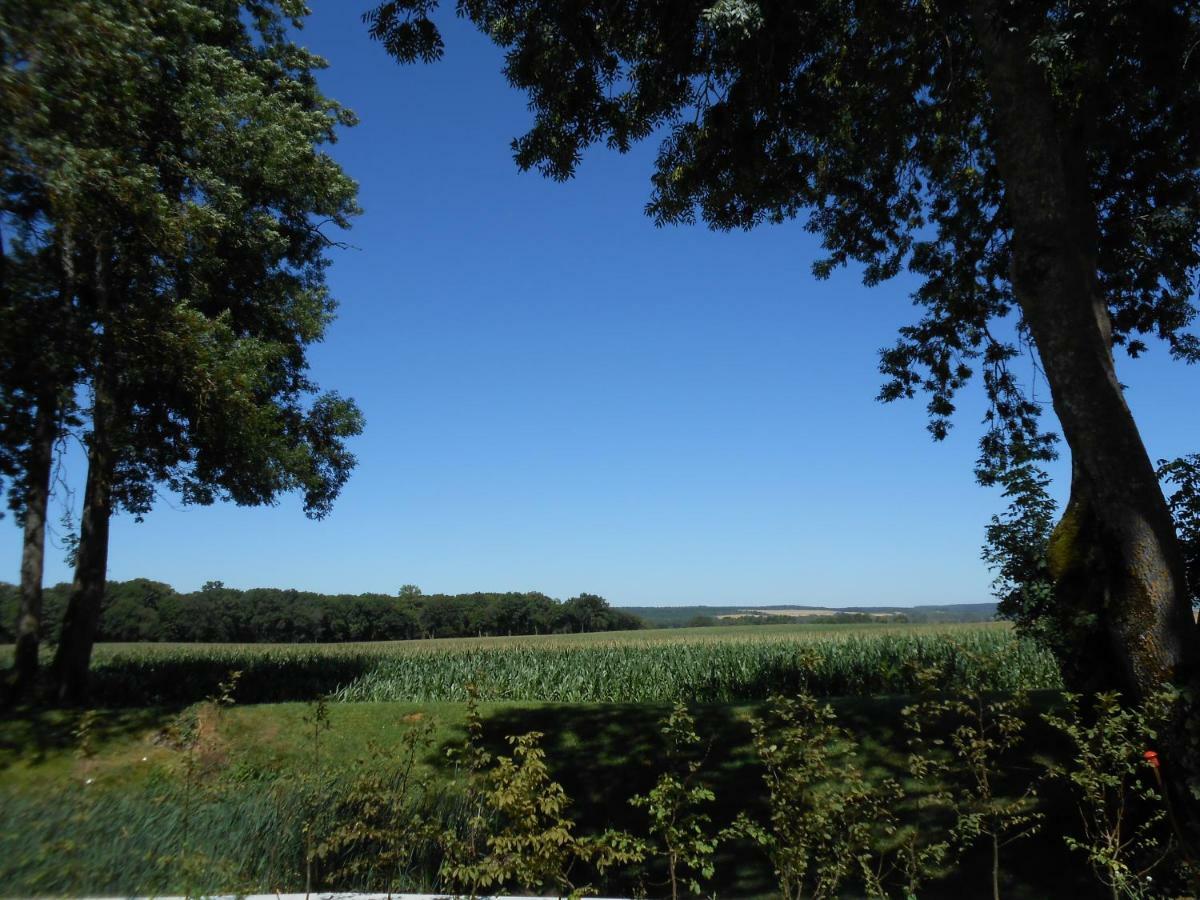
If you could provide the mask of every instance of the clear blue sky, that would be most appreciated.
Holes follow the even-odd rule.
[[[972,481],[982,399],[972,392],[948,441],[934,445],[924,429],[923,402],[878,405],[877,351],[916,315],[905,279],[867,290],[853,269],[820,283],[808,271],[818,248],[798,223],[729,235],[697,228],[656,229],[642,212],[655,147],[646,144],[623,158],[599,148],[585,160],[574,183],[556,184],[515,170],[508,144],[529,122],[524,97],[504,84],[498,51],[466,25],[446,17],[447,57],[436,65],[399,68],[366,36],[359,4],[321,0],[301,40],[330,60],[322,87],[362,117],[333,151],[361,187],[362,216],[347,237],[356,249],[338,252],[329,279],[342,305],[338,320],[312,356],[316,379],[359,400],[368,428],[353,446],[360,465],[330,518],[309,522],[291,500],[271,509],[181,508],[167,496],[141,526],[124,516],[113,524],[110,578],[151,577],[191,591],[212,578],[237,587],[284,586],[328,592],[391,591],[413,582],[428,592],[539,589],[559,598],[590,590],[620,604],[913,604],[987,601],[990,577],[978,556],[984,525],[1002,500]],[[1154,458],[1200,450],[1200,433],[1192,403],[1200,378],[1156,348],[1146,359],[1121,365],[1132,405]],[[0,579],[17,579],[20,534],[9,517],[0,524]],[[47,581],[69,579],[61,549],[50,547]],[[81,487],[82,466],[73,458],[66,475]],[[1061,493],[1066,464],[1056,468]]]

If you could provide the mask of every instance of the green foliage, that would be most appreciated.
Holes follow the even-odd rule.
[[[29,237],[54,261],[54,305],[65,321],[53,343],[67,363],[54,367],[54,387],[69,394],[79,381],[93,388],[91,457],[111,480],[114,505],[141,516],[153,505],[155,483],[164,483],[192,504],[227,499],[243,504],[272,503],[282,492],[299,491],[310,516],[325,516],[355,462],[344,443],[363,428],[358,408],[334,393],[319,394],[307,371],[307,347],[321,339],[336,307],[324,284],[330,240],[321,227],[346,228],[357,211],[355,185],[321,149],[354,116],[319,92],[314,75],[325,62],[291,41],[285,21],[300,27],[299,7],[285,3],[231,3],[216,6],[184,0],[150,6],[119,0],[88,0],[65,7],[6,2],[0,8],[3,41],[4,216],[30,215]],[[17,325],[32,310],[27,296],[10,296]]]
[[[1000,899],[1001,850],[1016,841],[1035,835],[1040,829],[1043,817],[1036,809],[1036,784],[1031,784],[1018,796],[1003,796],[998,784],[1012,762],[1013,753],[1022,743],[1029,698],[1025,692],[999,695],[966,685],[947,697],[928,696],[903,711],[910,736],[910,772],[917,781],[939,784],[939,788],[925,799],[925,803],[946,806],[955,819],[949,833],[949,842],[961,852],[982,838],[989,842],[992,855],[991,884],[993,898]],[[932,851],[935,858],[950,849],[948,844]]]
[[[945,844],[974,838],[945,812],[952,801],[985,832],[1005,797],[1023,800],[1025,746],[1013,743],[1011,755],[988,753],[1021,728],[999,723],[1006,713],[972,705],[969,697],[924,695],[918,703],[921,745],[910,794],[899,790],[903,731],[895,702],[840,702],[846,716],[866,716],[851,734],[811,694],[770,705],[753,724],[750,752],[739,711],[731,710],[713,740],[738,742],[735,754],[724,744],[702,777],[697,761],[710,758],[684,710],[674,709],[665,724],[666,747],[638,808],[648,814],[649,829],[625,821],[629,833],[605,831],[619,813],[625,767],[645,758],[648,716],[627,709],[558,711],[548,707],[527,711],[561,724],[570,740],[555,736],[556,752],[515,723],[513,705],[489,711],[486,725],[471,690],[463,740],[452,737],[463,709],[441,709],[435,746],[451,746],[450,756],[432,752],[430,711],[407,708],[402,716],[324,704],[223,713],[220,703],[192,707],[149,749],[139,733],[114,742],[120,713],[91,718],[86,728],[70,715],[47,714],[42,725],[60,721],[64,769],[56,792],[5,773],[0,831],[0,880],[21,895],[103,893],[116,895],[217,894],[240,890],[412,890],[482,894],[527,887],[562,895],[584,882],[630,897],[648,853],[662,859],[676,847],[678,896],[745,895],[747,882],[761,895],[766,863],[747,844],[760,844],[788,896],[958,897],[982,894],[986,854],[965,854],[979,870],[946,872]],[[1011,856],[1015,888],[1033,896],[1087,895],[1083,857],[1058,840],[1039,837]],[[564,765],[585,768],[570,777],[606,785],[607,803],[584,798],[576,808],[552,774]],[[1037,748],[1075,773],[1076,742],[1069,737]],[[1068,791],[1048,791],[1039,799],[1056,822],[1067,820]],[[1188,895],[1163,863],[1152,871],[1165,896]],[[723,840],[720,872],[708,880],[703,871],[715,836]],[[1126,827],[1152,812],[1150,796],[1127,803]],[[979,804],[974,772],[985,768],[995,805]],[[91,734],[89,755],[73,759],[72,729]],[[377,741],[344,732],[342,722],[369,722]],[[735,828],[714,835],[708,815],[721,822],[745,812]],[[41,780],[57,762],[48,758],[24,774]],[[602,759],[614,741],[629,748],[622,760]],[[511,733],[506,750],[497,750],[499,722]],[[1097,756],[1094,773],[1111,774],[1112,764]],[[436,876],[445,861],[462,879]],[[762,773],[765,790],[749,789]],[[52,737],[50,727],[29,741]],[[1090,839],[1078,832],[1073,847]]]
[[[465,781],[465,805],[469,815],[460,831],[446,831],[441,838],[444,855],[438,875],[444,884],[471,897],[510,885],[572,897],[583,896],[586,890],[573,884],[569,875],[576,863],[592,861],[601,869],[640,858],[640,850],[627,835],[610,832],[591,838],[580,837],[569,813],[570,801],[561,785],[551,778],[540,743],[542,733],[532,732],[507,738],[513,754],[493,759],[482,747],[482,727],[473,686],[469,684],[465,744],[452,750],[450,755],[462,765]]]
[[[1200,607],[1200,454],[1193,454],[1169,461],[1159,461],[1158,475],[1161,481],[1172,490],[1168,498],[1184,560],[1186,578],[1193,607]]]
[[[561,786],[550,779],[543,752],[538,745],[542,734],[535,732],[507,739],[514,749],[511,757],[500,757],[487,775],[487,785],[479,793],[483,809],[466,824],[471,836],[483,835],[483,848],[475,841],[448,840],[441,875],[448,883],[463,887],[472,894],[511,883],[535,890],[551,890],[560,895],[574,891],[568,876],[569,868],[582,855],[581,845],[574,833],[574,823],[568,816],[568,800]]]
[[[889,778],[877,783],[869,780],[858,762],[852,735],[837,724],[833,709],[804,692],[793,698],[777,697],[771,701],[767,714],[752,724],[755,749],[765,768],[770,810],[769,821],[765,826],[743,816],[733,828],[752,839],[768,854],[779,880],[781,895],[789,900],[838,897],[851,879],[859,879],[873,897],[883,895],[882,874],[886,865],[876,849],[883,837],[896,833],[893,806],[903,796],[899,784]]]
[[[95,747],[93,741],[95,727],[99,718],[99,714],[96,710],[90,709],[82,713],[72,733],[77,745],[76,752],[79,757],[86,760],[91,759],[95,756]]]
[[[711,817],[703,810],[716,799],[713,790],[697,781],[702,762],[690,755],[701,740],[695,729],[695,723],[684,702],[676,702],[661,731],[666,740],[666,768],[648,794],[631,798],[631,805],[646,810],[649,820],[650,843],[645,849],[665,857],[671,898],[677,900],[681,896],[703,896],[703,886],[714,874],[714,860],[719,838],[713,831]]]
[[[1026,461],[1007,468],[996,476],[995,481],[1003,486],[1003,495],[1010,503],[1002,514],[993,516],[987,528],[982,558],[994,574],[993,591],[998,601],[997,615],[1013,621],[1020,632],[1037,638],[1050,648],[1061,653],[1065,649],[1053,630],[1053,583],[1047,560],[1047,548],[1055,523],[1056,505],[1049,493],[1050,480],[1047,474],[1032,462]]]
[[[309,731],[311,739],[311,760],[301,790],[315,800],[326,777],[325,768],[325,761],[322,754],[322,735],[331,729],[331,724],[326,696],[322,695],[311,706],[310,713],[303,718],[303,723]],[[303,827],[305,850],[305,882],[306,894],[312,890],[314,865],[317,859],[317,853],[314,841],[312,821],[306,821]]]
[[[224,754],[219,732],[221,711],[235,703],[234,696],[242,675],[241,671],[231,671],[226,680],[219,683],[216,693],[200,704],[178,714],[166,730],[165,737],[168,744],[182,751],[177,776],[182,791],[181,831],[178,844],[170,858],[180,871],[187,897],[200,890],[199,883],[213,866],[215,861],[193,843],[193,820],[196,808],[214,801],[219,797],[219,786],[213,783]],[[228,879],[233,873],[225,873]]]
[[[537,592],[476,593],[463,595],[379,594],[329,595],[278,588],[231,589],[218,582],[207,582],[199,592],[179,593],[166,584],[141,578],[106,584],[96,638],[108,642],[187,642],[294,643],[408,640],[427,637],[441,638],[632,630],[643,628],[642,621],[592,594],[588,616],[579,617],[576,598],[563,602]],[[71,584],[59,584],[45,590],[44,640],[57,641]],[[15,586],[0,583],[0,640],[11,639],[18,609],[18,593]]]
[[[400,740],[394,745],[371,744],[368,760],[359,762],[360,770],[345,792],[331,798],[333,809],[328,811],[334,825],[308,853],[306,882],[312,885],[311,862],[318,861],[325,867],[327,882],[336,885],[370,884],[391,893],[415,881],[414,870],[422,863],[437,839],[438,829],[429,816],[430,784],[420,767],[420,758],[431,746],[434,723],[419,716],[409,722]],[[305,841],[309,841],[312,822],[305,823]]]
[[[1080,694],[1065,694],[1066,712],[1043,714],[1043,718],[1070,740],[1075,754],[1067,766],[1052,766],[1051,775],[1068,783],[1076,795],[1082,826],[1082,836],[1064,835],[1067,846],[1085,856],[1097,878],[1108,888],[1114,898],[1146,898],[1160,895],[1153,876],[1176,848],[1166,826],[1167,816],[1157,755],[1153,755],[1160,733],[1168,721],[1176,698],[1167,692],[1153,695],[1137,706],[1123,706],[1116,692],[1097,693],[1086,706]]]

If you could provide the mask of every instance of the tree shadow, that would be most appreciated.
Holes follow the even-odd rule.
[[[65,751],[80,747],[82,740],[79,730],[86,711],[79,709],[40,709],[18,708],[0,717],[0,773],[19,763],[32,767],[44,765],[51,759],[62,759]],[[105,710],[104,714],[93,718],[88,727],[90,743],[98,749],[108,744],[163,729],[178,711],[170,708],[144,708],[121,710]]]
[[[303,701],[331,693],[362,676],[379,662],[367,655],[311,654],[278,656],[247,654],[236,662],[224,659],[199,657],[120,656],[98,662],[90,672],[89,699],[93,705],[116,708],[191,704],[216,695],[235,669],[240,675],[234,697],[239,704],[273,703]]]
[[[647,794],[667,765],[666,746],[660,731],[669,706],[625,704],[564,704],[527,709],[504,707],[483,711],[484,745],[493,754],[511,753],[506,737],[538,730],[552,775],[572,799],[572,812],[583,834],[614,828],[645,836],[647,829],[646,813],[629,805],[630,797]],[[740,812],[765,822],[768,814],[764,772],[753,750],[749,721],[755,705],[701,704],[691,709],[702,744],[702,780],[717,796],[709,808],[715,830],[729,825]],[[1038,805],[1046,817],[1041,833],[1009,846],[1002,855],[1001,891],[1006,898],[1040,900],[1048,896],[1099,897],[1108,896],[1092,878],[1082,856],[1068,850],[1061,835],[1078,831],[1078,817],[1072,801],[1057,784],[1040,787]],[[855,697],[832,701],[841,723],[859,738],[862,764],[875,776],[907,781],[907,736],[901,711],[912,699],[901,697]],[[778,881],[760,848],[744,840],[730,840],[720,847],[710,888],[719,896],[744,898],[778,896]],[[1069,754],[1062,739],[1035,714],[1052,701],[1044,696],[1034,705],[1022,751],[1005,762],[998,793],[1018,796],[1045,766],[1045,758],[1064,759]],[[950,900],[991,895],[991,849],[981,844],[964,854],[944,876],[921,888],[920,896]],[[658,860],[639,870],[601,878],[592,872],[581,873],[581,882],[602,885],[605,894],[667,896],[665,865]],[[903,821],[929,834],[948,825],[943,815],[919,802],[920,789],[909,782],[910,796],[897,812]]]
[[[630,798],[648,793],[666,766],[666,745],[659,730],[671,707],[664,705],[622,704],[559,704],[534,708],[483,709],[483,742],[490,753],[504,756],[512,752],[506,737],[536,731],[544,734],[541,742],[553,778],[561,784],[572,801],[572,813],[583,834],[595,834],[611,827],[639,835],[647,834],[647,813],[630,805]],[[741,811],[759,812],[763,776],[751,749],[749,723],[742,707],[706,703],[691,710],[703,742],[697,753],[703,758],[702,782],[713,790],[717,799],[706,811],[712,816],[714,830],[728,826]],[[741,841],[729,841],[719,849],[713,889],[720,895],[742,897],[772,896],[775,888],[770,868],[754,848]],[[576,870],[572,877],[581,883],[602,884],[604,894],[662,896],[667,880],[665,866],[658,859],[641,868],[601,877],[596,872]],[[449,741],[434,754],[441,756],[454,741]]]
[[[1021,745],[1000,763],[993,785],[996,797],[1020,797],[1031,783],[1037,782],[1036,809],[1045,817],[1040,831],[1001,850],[1000,895],[1011,900],[1043,900],[1047,897],[1071,897],[1077,900],[1110,897],[1110,893],[1093,878],[1083,854],[1069,850],[1062,837],[1066,834],[1079,834],[1080,819],[1073,797],[1062,783],[1044,779],[1049,761],[1067,762],[1073,751],[1065,737],[1043,721],[1040,714],[1062,703],[1058,691],[1032,692],[1030,705],[1023,717],[1026,724]],[[950,827],[946,815],[921,804],[920,798],[930,787],[913,783],[907,772],[907,733],[902,710],[915,701],[909,696],[835,698],[832,702],[840,723],[859,738],[864,765],[902,780],[910,796],[899,811],[902,819],[928,831]],[[944,875],[921,890],[921,897],[952,899],[991,896],[991,849],[980,839]]]

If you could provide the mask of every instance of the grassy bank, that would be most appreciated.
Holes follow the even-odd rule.
[[[310,740],[312,707],[302,703],[233,707],[209,722],[207,748],[190,770],[185,752],[165,738],[174,714],[150,710],[101,712],[90,732],[91,757],[79,757],[79,713],[45,712],[0,724],[0,794],[5,812],[0,832],[0,881],[5,895],[177,893],[187,890],[304,890],[306,824],[317,836],[336,828],[336,800],[366,768],[387,766],[404,733],[418,722],[433,722],[432,743],[420,754],[420,766],[434,784],[428,800],[449,828],[456,819],[455,771],[445,752],[463,740],[464,706],[456,703],[376,703],[332,704],[319,758],[314,759]],[[588,833],[614,827],[644,833],[646,815],[627,804],[630,796],[648,791],[661,769],[664,747],[658,728],[667,708],[654,704],[487,703],[482,706],[485,744],[492,753],[507,753],[506,736],[541,730],[553,776],[568,790],[573,816]],[[714,825],[728,824],[737,813],[764,814],[763,774],[751,745],[749,722],[754,704],[708,704],[695,707],[698,731],[704,739],[702,778],[715,792]],[[1049,819],[1042,835],[1014,847],[1004,863],[1006,897],[1098,896],[1080,860],[1068,853],[1060,835],[1075,824],[1075,813],[1068,799],[1050,789],[1037,801]],[[907,751],[900,714],[905,699],[880,697],[834,700],[840,719],[857,734],[871,778],[904,777]],[[770,866],[755,847],[733,841],[719,852],[714,888],[721,896],[771,896],[774,884]],[[1035,715],[1056,702],[1054,692],[1036,696],[1026,748],[1005,767],[1004,788],[1016,793],[1063,748]],[[920,896],[974,897],[985,893],[988,862],[983,852],[972,853]],[[380,889],[369,871],[349,878],[337,873],[346,861],[330,859],[314,872],[317,886]],[[631,895],[662,877],[653,865],[646,872],[622,871],[604,881],[605,891]],[[920,788],[911,785],[903,816],[922,828],[937,824],[920,803]],[[433,856],[415,861],[404,883],[411,888],[433,888]]]

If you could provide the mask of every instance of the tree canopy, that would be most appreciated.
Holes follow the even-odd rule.
[[[750,0],[594,0],[565,4],[542,0],[459,0],[455,9],[504,49],[503,73],[528,96],[533,124],[511,144],[517,165],[559,180],[573,177],[585,152],[598,144],[622,153],[642,139],[659,143],[646,212],[660,225],[701,221],[716,229],[746,229],[799,217],[823,242],[816,277],[853,262],[872,286],[907,270],[920,280],[912,296],[919,315],[881,355],[882,401],[926,395],[931,434],[945,437],[962,389],[978,377],[989,399],[976,471],[983,484],[1000,484],[1016,503],[997,525],[1032,515],[1020,528],[1058,548],[1046,555],[1055,608],[1089,635],[1094,674],[1138,693],[1196,670],[1200,655],[1184,568],[1170,512],[1116,376],[1113,347],[1137,357],[1153,336],[1184,362],[1200,360],[1200,343],[1193,332],[1200,243],[1200,8],[1184,2],[963,0],[754,2]],[[400,62],[435,61],[444,51],[433,0],[387,0],[364,14],[370,33]],[[1072,496],[1063,524],[1047,535],[1040,465],[1056,455],[1058,436],[1041,418],[1048,394],[1073,458]],[[1033,377],[1019,377],[1016,362],[1029,356]],[[1006,579],[1024,564],[1013,557]]]
[[[982,53],[970,20],[985,4],[933,2],[886,3],[635,0],[573,3],[461,0],[456,9],[506,50],[503,72],[512,85],[528,93],[534,123],[511,143],[517,165],[559,180],[572,178],[585,152],[596,143],[623,152],[643,138],[660,141],[646,212],[660,225],[702,221],[717,229],[745,229],[802,216],[827,251],[812,267],[818,278],[851,261],[861,263],[866,283],[876,285],[906,268],[924,279],[913,298],[924,313],[882,356],[885,401],[929,392],[930,430],[939,438],[949,429],[956,395],[978,371],[993,403],[980,455],[983,472],[1004,468],[1017,440],[1022,454],[1050,454],[1052,438],[1036,425],[1040,407],[1009,369],[1029,334],[1021,322],[1015,340],[995,323],[1019,312],[1010,275],[1013,228],[997,161]],[[1114,2],[1087,4],[1040,2],[1005,6],[1069,122],[1087,145],[1089,186],[1097,213],[1098,275],[1112,314],[1112,339],[1136,357],[1149,334],[1162,338],[1179,359],[1200,360],[1200,343],[1192,331],[1200,241],[1200,62],[1191,51],[1200,35],[1200,13],[1190,4]],[[382,2],[366,15],[371,34],[400,62],[434,61],[445,52],[430,0]]]
[[[30,290],[7,278],[3,313],[38,338],[10,348],[15,362],[0,371],[11,403],[0,442],[17,486],[36,481],[24,459],[47,454],[28,422],[84,389],[88,467],[73,597],[56,663],[60,678],[81,684],[103,593],[110,515],[118,510],[144,516],[163,484],[189,503],[271,504],[284,492],[299,491],[310,516],[325,516],[355,463],[345,441],[362,430],[362,416],[352,401],[319,390],[308,374],[307,347],[322,338],[336,306],[325,285],[331,227],[345,229],[357,212],[356,185],[321,148],[355,117],[320,92],[314,75],[325,63],[293,41],[305,7],[292,0],[203,3],[184,0],[149,5],[121,0],[87,0],[66,6],[1,2],[4,224],[18,234],[17,261],[38,260],[49,274]],[[55,439],[69,421],[55,409]],[[13,497],[28,521],[28,506],[20,490]],[[44,305],[61,328],[33,312]]]

